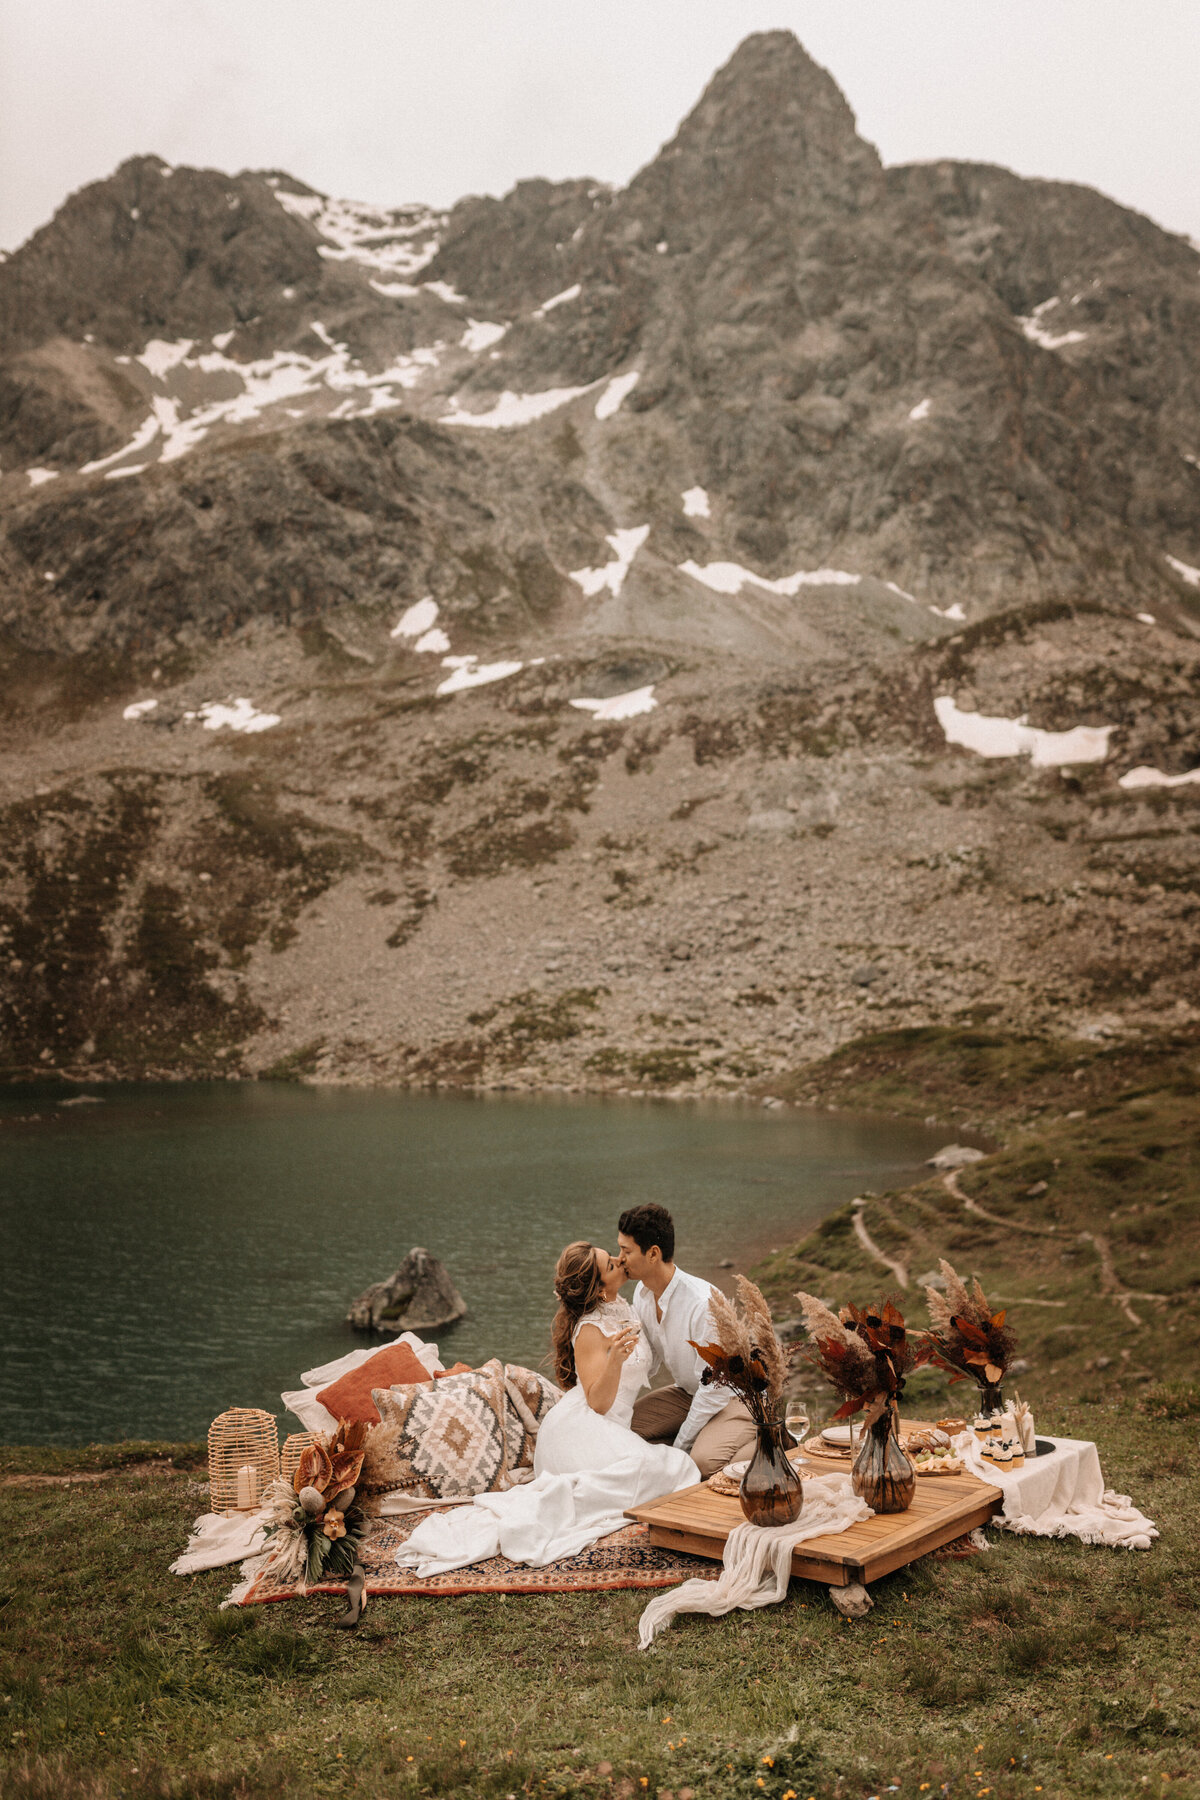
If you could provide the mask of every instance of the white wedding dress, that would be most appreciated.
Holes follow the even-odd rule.
[[[639,1329],[639,1344],[623,1366],[616,1396],[607,1414],[593,1412],[578,1382],[555,1404],[540,1427],[535,1452],[533,1480],[524,1486],[476,1496],[472,1503],[425,1519],[396,1553],[397,1564],[426,1578],[496,1555],[536,1567],[570,1556],[628,1523],[624,1509],[701,1481],[700,1471],[687,1452],[646,1442],[629,1429],[635,1399],[647,1382],[653,1355],[630,1304],[620,1299],[602,1303],[581,1319],[574,1335],[585,1325],[595,1325],[609,1338],[629,1324]]]

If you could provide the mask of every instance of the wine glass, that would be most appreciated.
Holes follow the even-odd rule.
[[[808,1404],[804,1398],[799,1396],[791,1396],[786,1400],[784,1420],[785,1426],[797,1446],[802,1445],[808,1434],[810,1421]]]

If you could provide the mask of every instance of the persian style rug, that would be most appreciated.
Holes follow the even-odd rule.
[[[496,1556],[443,1575],[422,1578],[397,1566],[393,1555],[428,1512],[423,1510],[398,1519],[374,1519],[362,1552],[368,1594],[447,1596],[487,1593],[540,1594],[627,1588],[663,1588],[697,1577],[716,1578],[720,1564],[651,1546],[647,1526],[631,1524],[576,1555],[535,1569]],[[251,1605],[298,1597],[296,1588],[262,1574],[253,1580],[240,1604]],[[309,1585],[307,1593],[344,1594],[346,1582],[331,1580]]]

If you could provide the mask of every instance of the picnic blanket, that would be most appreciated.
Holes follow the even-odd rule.
[[[537,1594],[665,1587],[714,1571],[712,1564],[685,1554],[652,1546],[646,1526],[631,1523],[577,1552],[540,1567],[530,1567],[496,1555],[457,1570],[426,1576],[397,1565],[397,1555],[415,1528],[432,1513],[428,1505],[405,1516],[374,1519],[361,1551],[368,1593],[452,1597],[470,1594]],[[242,1563],[241,1578],[221,1605],[250,1605],[300,1598],[306,1593],[345,1593],[346,1581],[334,1579],[308,1584],[285,1581],[264,1567],[265,1557],[254,1552]],[[245,1518],[220,1521],[241,1528],[243,1539],[247,1537]],[[194,1562],[192,1568],[212,1567],[214,1563]],[[257,1551],[262,1548],[260,1525]]]
[[[956,1436],[954,1446],[971,1472],[1003,1493],[1003,1510],[991,1523],[1020,1534],[1057,1537],[1076,1536],[1086,1543],[1145,1550],[1159,1534],[1155,1524],[1135,1508],[1130,1497],[1113,1492],[1105,1487],[1097,1447],[1094,1442],[1064,1438],[1045,1439],[1055,1445],[1053,1454],[1027,1458],[1022,1468],[1004,1473],[983,1457],[972,1432]]]

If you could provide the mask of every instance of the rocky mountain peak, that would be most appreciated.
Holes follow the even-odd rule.
[[[674,137],[631,185],[628,198],[636,205],[659,204],[665,218],[699,209],[705,215],[744,222],[747,208],[801,216],[833,208],[857,211],[878,201],[884,188],[879,154],[858,135],[853,113],[833,78],[812,59],[790,31],[780,30],[750,35],[715,76]]]
[[[215,170],[171,167],[156,156],[129,158],[110,178],[90,184],[70,196],[50,222],[6,261],[0,281],[0,349],[10,351],[38,345],[57,332],[77,340],[89,332],[115,349],[137,352],[151,335],[196,336],[226,329],[262,312],[286,285],[315,285],[323,273],[312,232],[279,205],[269,185],[255,175],[230,176]]]

